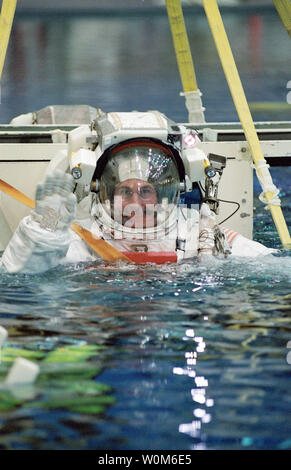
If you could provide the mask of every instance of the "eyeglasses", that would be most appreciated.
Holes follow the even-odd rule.
[[[144,200],[151,199],[156,196],[156,192],[154,188],[150,186],[144,186],[140,188],[136,191],[133,191],[130,187],[126,186],[122,186],[118,188],[117,188],[115,192],[115,196],[121,196],[122,198],[126,200],[130,200],[135,192],[138,196]]]

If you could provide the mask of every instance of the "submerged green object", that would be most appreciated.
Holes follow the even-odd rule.
[[[45,357],[45,353],[41,351],[38,351],[26,349],[12,345],[8,345],[2,349],[1,354],[1,361],[4,362],[12,362],[18,357],[22,357],[26,359],[34,361],[37,360],[41,360]]]
[[[11,31],[17,3],[17,0],[2,0],[2,4],[0,16],[0,81],[1,79],[7,50]]]
[[[14,397],[13,397],[12,393],[8,390],[0,390],[0,412],[5,412],[10,411],[22,405],[23,401]]]
[[[91,345],[84,345],[82,346],[68,346],[59,348],[49,353],[44,360],[44,362],[81,362],[85,361],[99,352],[102,347]]]
[[[99,353],[105,347],[96,345],[89,345],[85,342],[64,339],[63,343],[68,343],[51,350],[50,345],[44,342],[35,344],[26,349],[17,345],[9,344],[2,349],[1,357],[3,365],[15,361],[19,356],[39,363],[41,368],[41,373],[35,387],[35,394],[32,399],[23,399],[18,396],[13,387],[0,387],[0,412],[11,412],[20,407],[46,409],[52,410],[58,408],[77,413],[92,414],[96,415],[104,412],[106,408],[115,402],[115,398],[110,394],[112,390],[108,385],[95,381],[102,367],[93,360],[87,361]],[[2,368],[0,363],[0,373],[3,380],[7,367]],[[35,401],[34,396],[39,398]]]

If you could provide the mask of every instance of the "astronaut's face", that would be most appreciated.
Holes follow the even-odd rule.
[[[122,212],[122,224],[129,227],[136,228],[146,228],[156,226],[156,219],[154,207],[158,202],[157,194],[153,185],[145,181],[138,179],[128,179],[118,184],[115,189],[114,194],[114,204],[120,204],[120,208]]]

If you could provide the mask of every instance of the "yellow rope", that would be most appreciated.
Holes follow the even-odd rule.
[[[2,7],[0,17],[0,80],[1,80],[8,44],[12,25],[16,7],[17,0],[2,0]]]
[[[229,87],[235,105],[247,140],[252,154],[253,161],[259,176],[263,176],[260,166],[266,163],[264,157],[244,92],[236,66],[228,40],[217,4],[216,0],[202,0],[206,14],[218,52],[220,59]],[[275,194],[270,191],[266,191],[264,195],[269,207],[282,244],[286,248],[291,248],[291,239],[280,205],[275,205],[271,202]],[[268,170],[265,167],[265,175]]]

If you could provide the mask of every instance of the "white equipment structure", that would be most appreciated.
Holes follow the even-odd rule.
[[[36,184],[43,179],[46,174],[54,168],[59,168],[65,171],[72,171],[79,166],[82,176],[79,182],[86,186],[99,157],[107,147],[127,138],[138,137],[155,137],[165,141],[169,132],[169,123],[163,115],[156,111],[145,113],[114,113],[106,114],[96,110],[98,125],[95,130],[87,114],[83,119],[81,115],[79,125],[66,123],[28,124],[26,115],[10,124],[0,127],[0,178],[32,199],[35,195]],[[235,123],[211,123],[195,125],[190,123],[183,123],[176,126],[186,134],[196,131],[200,139],[195,147],[196,157],[187,155],[188,149],[182,156],[187,172],[193,182],[194,175],[201,181],[203,166],[203,156],[212,153],[227,157],[227,163],[219,186],[218,197],[223,200],[234,201],[240,204],[240,209],[224,224],[229,228],[238,232],[251,239],[253,235],[253,170],[251,153],[240,125]],[[285,166],[291,164],[291,122],[255,123],[266,161],[272,166]],[[29,213],[30,209],[8,195],[0,191],[0,251],[4,250],[21,219]],[[236,207],[222,202],[219,208],[218,222],[228,217]],[[144,124],[137,125],[142,119]],[[127,123],[121,122],[123,118]]]

